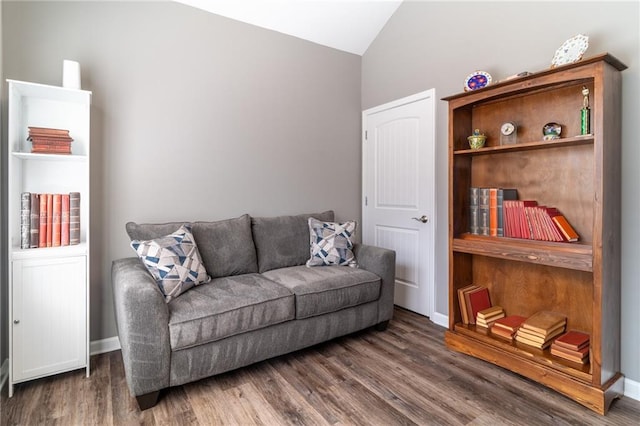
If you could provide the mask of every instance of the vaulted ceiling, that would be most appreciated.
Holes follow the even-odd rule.
[[[402,2],[402,0],[175,0],[175,1],[233,19],[269,29],[344,51],[360,55],[364,53]]]

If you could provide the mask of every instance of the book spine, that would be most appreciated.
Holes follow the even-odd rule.
[[[490,224],[489,235],[496,237],[497,235],[498,224],[497,201],[497,188],[489,188],[489,218]]]
[[[500,237],[504,236],[504,192],[502,188],[498,188],[496,197],[497,225],[497,229],[496,236]]]
[[[47,194],[47,218],[46,227],[47,225],[46,232],[46,247],[52,247],[53,228],[52,224],[53,218],[53,194]]]
[[[39,248],[46,247],[47,222],[47,194],[40,194],[40,214],[39,237]]]
[[[69,195],[70,203],[70,207],[69,211],[70,216],[69,227],[69,245],[75,245],[80,243],[80,192],[71,192]]]
[[[479,188],[479,207],[478,211],[479,221],[478,219],[480,235],[490,235],[490,229],[489,206],[489,188]]]
[[[30,206],[31,204],[31,194],[28,192],[23,192],[21,195],[21,210],[20,233],[20,245],[21,249],[28,249],[30,246],[30,234],[31,212]]]
[[[53,211],[52,224],[53,227],[52,232],[52,247],[59,247],[61,244],[61,194],[53,194],[53,206],[52,213]]]
[[[39,209],[40,205],[39,194],[33,193],[31,195],[31,203],[30,226],[30,244],[29,248],[37,248],[39,245],[39,233],[40,211]]]
[[[70,203],[69,194],[62,194],[61,199],[61,245],[65,246],[69,245],[69,234],[70,212]]]
[[[479,188],[475,187],[470,187],[470,201],[469,224],[469,231],[471,234],[478,235],[479,231],[478,216]]]

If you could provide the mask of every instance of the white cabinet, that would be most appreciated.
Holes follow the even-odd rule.
[[[9,396],[12,396],[14,384],[33,379],[84,367],[89,376],[89,244],[90,196],[89,192],[90,118],[91,92],[13,80],[8,80],[8,232],[9,298]],[[80,194],[79,220],[80,224],[80,244],[35,248],[21,248],[21,195],[26,192],[37,194]],[[73,140],[70,154],[32,153],[28,127],[42,127],[68,130]]]
[[[12,359],[12,370],[14,382],[31,379],[59,372],[85,367],[87,358],[86,331],[86,256],[75,256],[35,259],[13,260],[13,286],[12,304],[13,308],[12,331],[13,336]]]

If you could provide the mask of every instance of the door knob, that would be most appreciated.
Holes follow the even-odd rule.
[[[12,322],[14,322],[14,324],[19,324],[20,320],[18,319],[16,319]]]
[[[423,223],[427,223],[428,221],[428,219],[426,215],[422,215],[420,218],[414,217],[411,219],[422,222]]]

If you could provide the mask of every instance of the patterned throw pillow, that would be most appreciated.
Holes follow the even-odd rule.
[[[356,222],[352,221],[348,221],[343,223],[325,222],[320,221],[310,216],[308,220],[310,235],[310,259],[305,263],[308,266],[336,265],[357,267],[357,265],[353,251],[353,245],[352,238],[354,237],[356,229]]]
[[[190,225],[185,224],[172,234],[162,237],[146,241],[132,240],[131,245],[156,281],[167,303],[194,286],[211,281],[204,267],[199,252],[192,234]]]

